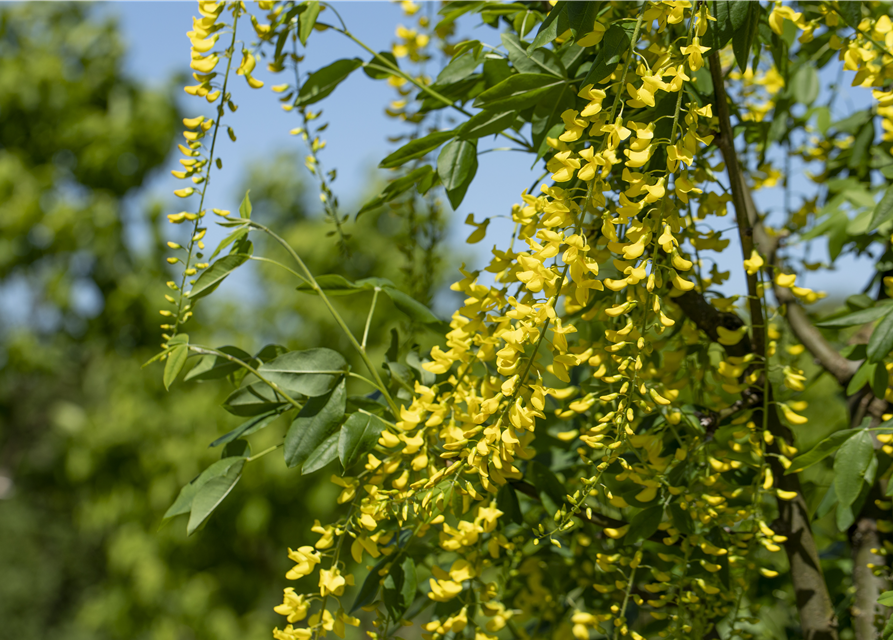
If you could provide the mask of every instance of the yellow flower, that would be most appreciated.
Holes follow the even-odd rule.
[[[307,546],[303,546],[296,550],[289,549],[288,555],[291,560],[297,563],[292,569],[287,572],[286,578],[290,580],[295,580],[312,573],[315,567],[320,561],[321,558],[319,554],[313,547]]]
[[[553,173],[552,178],[555,182],[566,182],[572,179],[575,171],[580,168],[580,161],[574,158],[570,158],[572,151],[566,151],[557,153],[547,164],[547,169]]]
[[[783,24],[784,18],[796,23],[800,22],[802,14],[794,11],[789,6],[782,6],[779,2],[773,9],[768,19],[769,25],[773,32],[780,36],[783,35],[784,28]]]
[[[566,142],[572,142],[578,140],[581,136],[588,123],[584,118],[578,118],[578,111],[571,109],[567,109],[560,115],[565,125],[565,132],[559,136],[559,140]]]
[[[287,617],[288,623],[293,623],[302,620],[306,617],[309,605],[304,596],[296,594],[294,588],[289,587],[284,590],[284,597],[283,604],[274,607],[274,611],[279,614]]]
[[[755,275],[764,264],[762,257],[754,250],[753,250],[749,259],[744,260],[744,267],[748,275]]]
[[[339,596],[343,595],[345,585],[353,585],[353,576],[349,574],[346,578],[340,574],[340,570],[334,567],[330,569],[321,569],[319,579],[320,595],[325,596],[330,593]]]
[[[692,43],[681,50],[684,55],[688,56],[688,64],[692,71],[697,72],[703,65],[703,54],[710,50],[710,48],[705,46],[700,46],[700,39],[696,36],[692,39]]]

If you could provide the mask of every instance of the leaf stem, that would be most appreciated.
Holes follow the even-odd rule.
[[[380,291],[380,287],[375,287],[373,298],[366,321],[362,341],[361,348],[364,353],[366,351],[367,339],[370,326],[373,315],[375,309],[378,296]]]
[[[364,348],[357,340],[322,288],[318,283],[304,262],[294,249],[280,236],[264,225],[250,220],[249,225],[266,233],[279,243],[291,256],[296,262],[304,273],[309,284],[319,295],[337,323],[361,357],[387,402],[394,416],[399,416],[398,406],[391,396],[379,373],[369,358]]]

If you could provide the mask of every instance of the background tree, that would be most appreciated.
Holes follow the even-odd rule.
[[[278,616],[272,611],[285,562],[280,553],[311,518],[329,519],[336,490],[311,478],[296,478],[269,459],[245,477],[246,499],[224,505],[224,516],[204,529],[200,539],[186,540],[181,528],[161,527],[163,515],[181,486],[220,456],[221,447],[206,446],[243,421],[212,412],[225,395],[208,385],[167,394],[161,382],[139,368],[158,347],[157,305],[167,273],[161,204],[149,206],[137,219],[125,213],[125,202],[163,162],[173,145],[178,120],[172,90],[149,91],[121,70],[126,52],[117,25],[82,4],[20,4],[0,11],[0,47],[5,63],[0,70],[0,283],[4,298],[0,382],[0,575],[0,635],[26,640],[58,635],[73,639],[164,638],[242,638],[266,635]],[[395,227],[391,216],[370,215],[357,230],[365,240],[347,260],[316,241],[325,235],[325,225],[305,202],[299,162],[288,154],[256,165],[250,183],[258,215],[303,247],[315,269],[330,270],[336,264],[354,279],[381,273],[400,281],[399,263],[384,259]],[[222,317],[202,330],[233,343],[245,342],[247,318],[263,317],[267,322],[251,327],[250,337],[302,349],[320,343],[339,344],[340,333],[319,314],[277,302],[294,289],[273,269],[260,267],[214,307]],[[376,323],[369,348],[384,352],[389,336]],[[250,315],[238,300],[252,299]]]

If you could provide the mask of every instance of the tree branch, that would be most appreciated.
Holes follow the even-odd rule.
[[[788,538],[783,544],[790,564],[802,632],[805,640],[836,640],[838,636],[836,616],[824,578],[799,478],[796,474],[786,476],[778,455],[771,455],[769,461],[780,489],[797,492],[796,499],[778,501],[779,517],[775,529]],[[756,243],[771,248],[770,241],[758,220],[756,209],[744,175],[738,163],[723,77],[718,51],[709,53],[709,64],[714,87],[714,110],[719,120],[720,132],[717,143],[723,157],[729,177],[742,251],[745,259],[750,257]],[[747,274],[749,308],[752,320],[752,345],[755,353],[766,356],[766,330],[761,298],[758,294],[756,274]],[[770,386],[766,416],[761,408],[755,412],[755,422],[759,423],[765,420],[770,433],[791,443],[792,438],[788,428],[781,422],[772,400]],[[774,454],[778,453],[776,441],[769,450]]]

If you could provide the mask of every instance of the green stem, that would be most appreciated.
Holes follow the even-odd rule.
[[[408,74],[403,71],[397,66],[370,48],[345,28],[342,29],[332,25],[324,25],[329,28],[344,35],[363,48],[369,53],[392,74],[401,77],[432,97],[451,107],[466,116],[470,118],[473,114],[453,103],[453,101],[427,86],[419,82]],[[499,132],[500,135],[524,147],[529,151],[534,151],[531,144],[523,140],[504,132]]]
[[[189,350],[202,355],[213,355],[221,357],[242,367],[254,375],[262,382],[266,384],[278,394],[282,396],[289,404],[300,410],[303,406],[286,393],[277,385],[260,374],[258,370],[242,360],[218,350],[211,348],[190,344]],[[344,373],[342,372],[332,372],[335,373]]]
[[[381,288],[375,286],[373,298],[366,321],[361,345],[361,349],[365,352],[367,343],[368,334],[380,289]]]
[[[235,49],[237,24],[240,13],[235,13],[233,20],[233,32],[231,44],[227,51],[229,52],[226,70],[221,91],[220,102],[217,109],[217,118],[214,127],[207,165],[207,175],[204,182],[197,212],[199,216],[195,221],[187,252],[187,257],[184,263],[184,271],[181,281],[176,316],[171,336],[176,335],[180,325],[186,299],[185,290],[186,282],[188,277],[186,273],[189,269],[189,265],[192,259],[196,242],[194,238],[198,232],[205,199],[210,181],[214,158],[217,136],[224,113],[224,104],[227,99],[227,85]]]
[[[255,455],[246,458],[246,462],[250,462],[258,459],[263,457],[269,453],[276,450],[284,445],[284,443],[279,443],[268,448]]]
[[[277,234],[264,225],[250,220],[249,225],[266,233],[279,243],[287,251],[300,267],[310,285],[319,295],[337,323],[358,353],[361,357],[387,402],[394,416],[399,416],[399,408],[389,393],[380,375],[368,356],[364,348],[357,340],[324,291],[320,286],[309,269],[301,258],[287,242]]]

